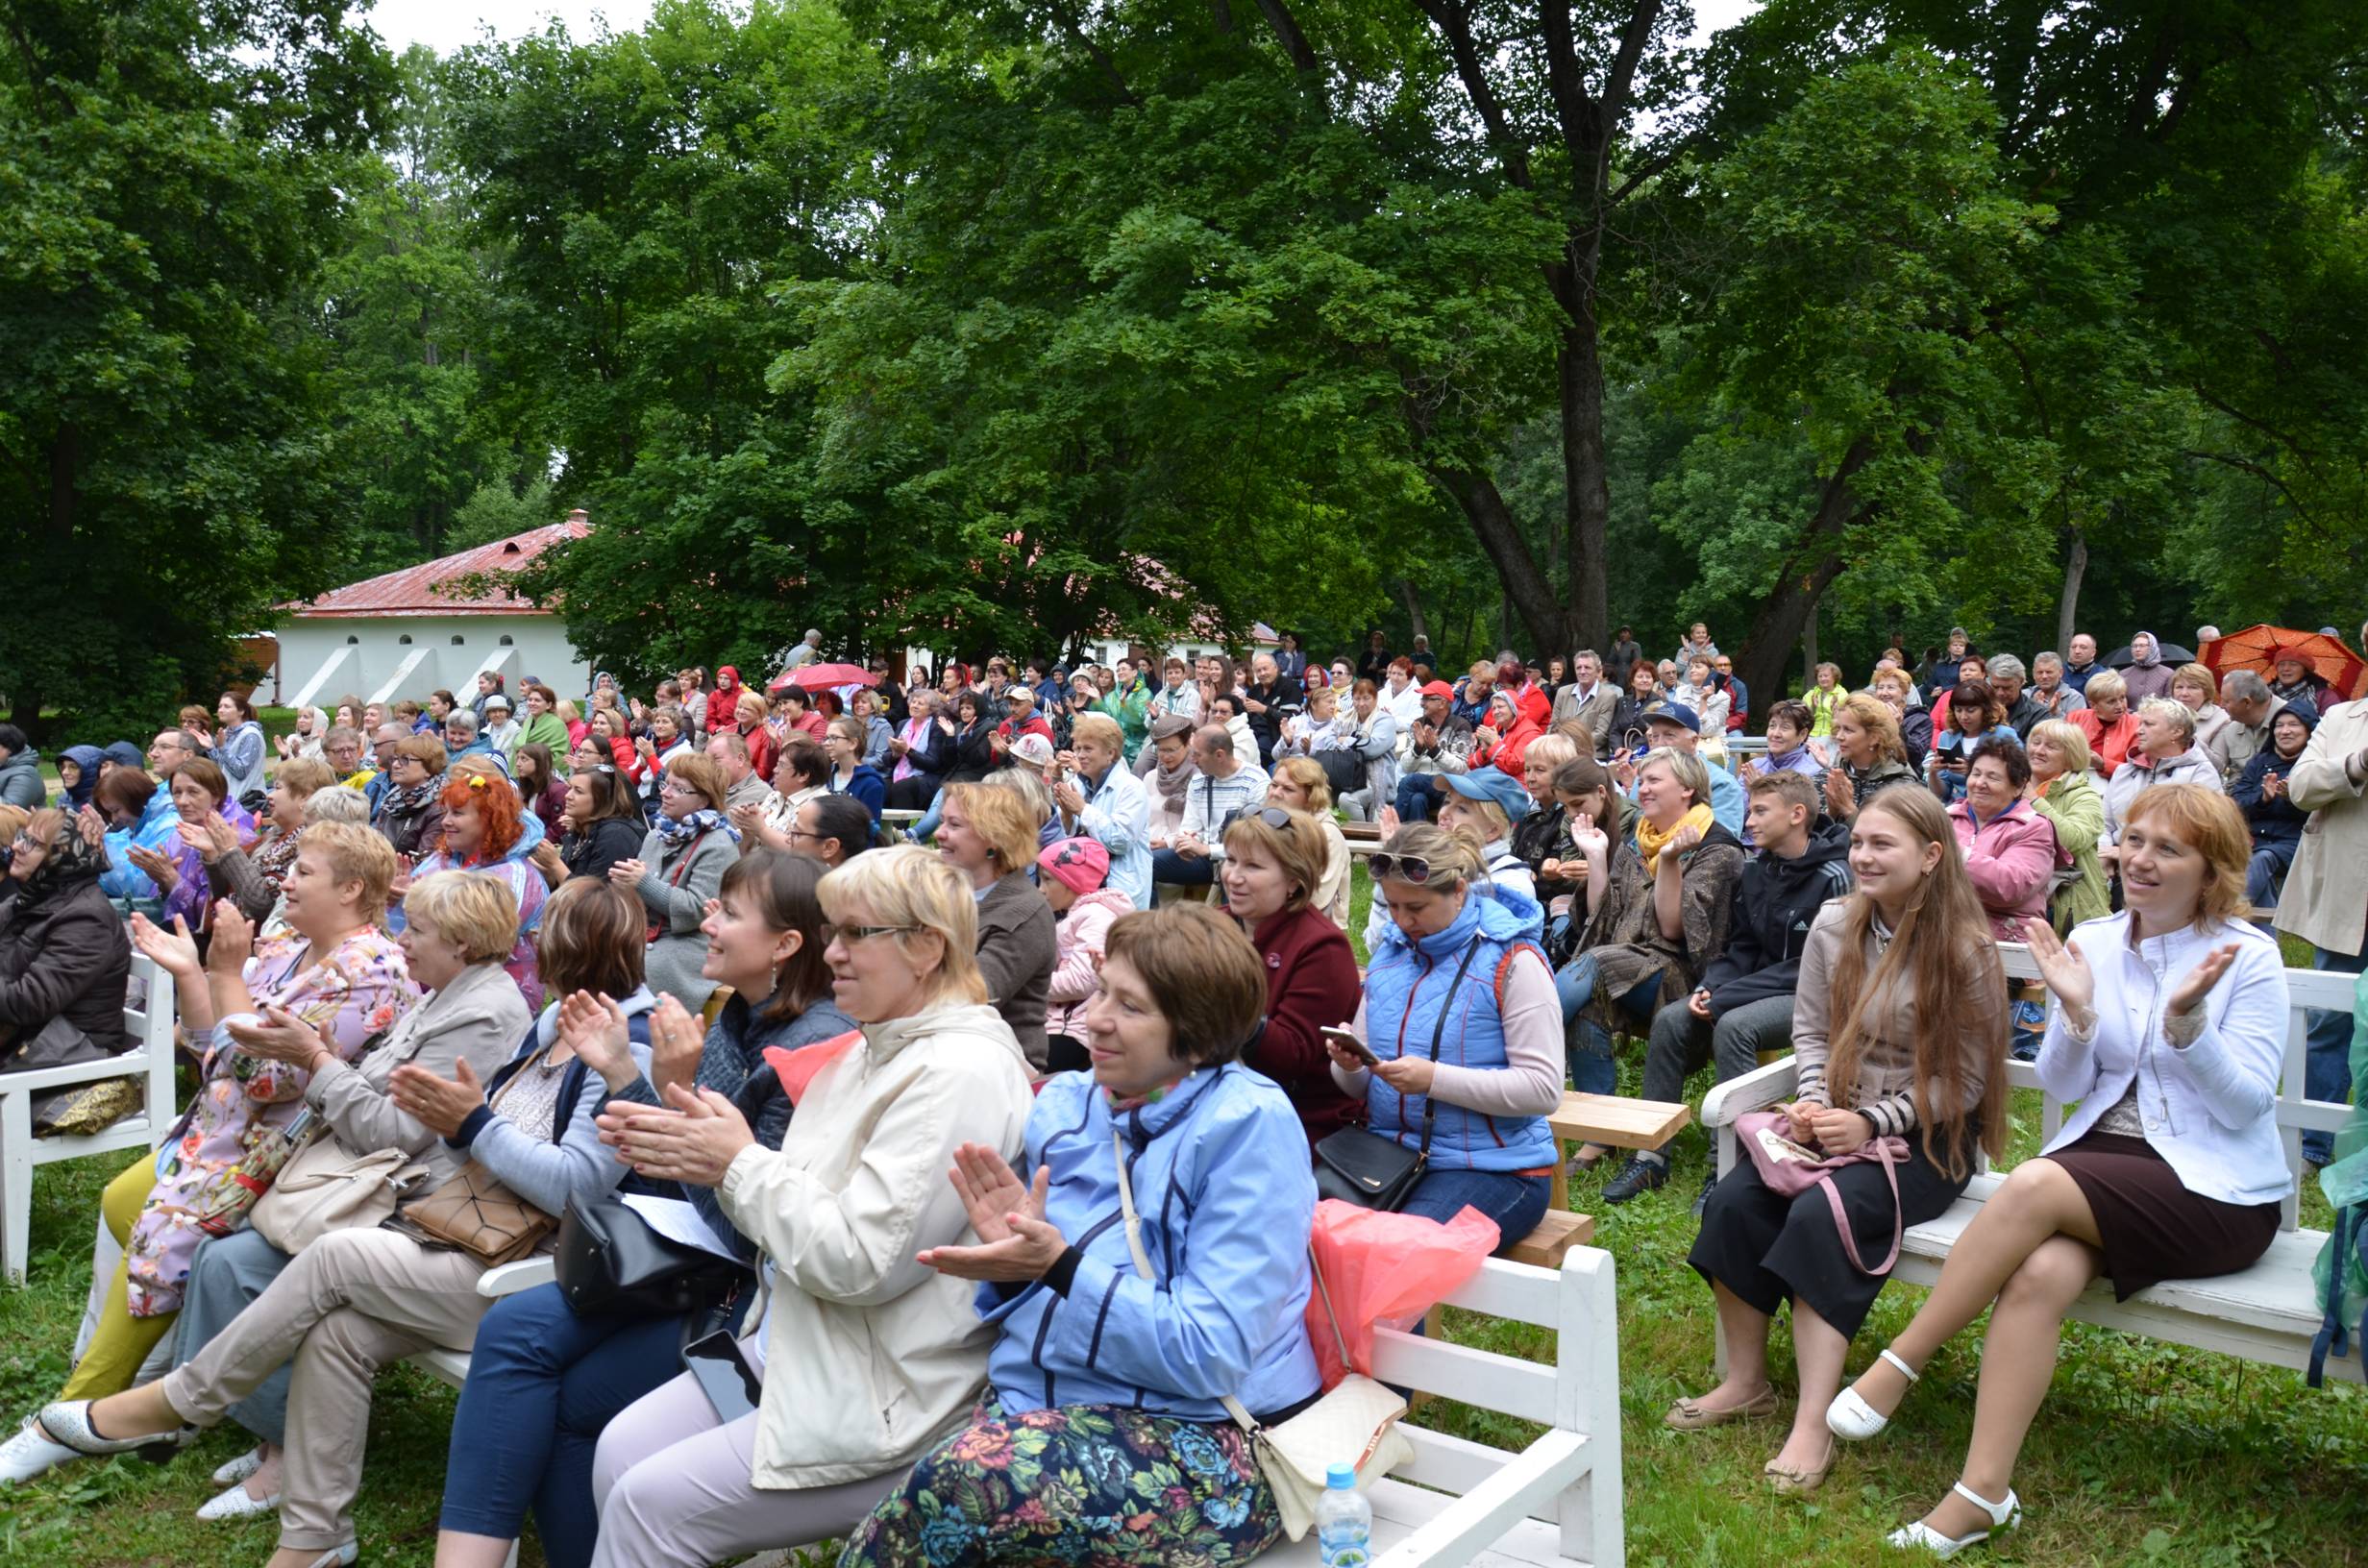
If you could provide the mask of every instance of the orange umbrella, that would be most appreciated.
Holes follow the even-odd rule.
[[[2334,636],[2261,624],[2203,644],[2198,658],[2218,679],[2236,670],[2251,671],[2274,682],[2281,660],[2301,659],[2340,699],[2356,699],[2368,690],[2368,662]]]

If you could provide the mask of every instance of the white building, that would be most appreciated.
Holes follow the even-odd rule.
[[[502,590],[466,594],[438,588],[473,575],[517,571],[552,544],[588,532],[587,513],[579,509],[559,523],[334,590],[308,602],[288,607],[292,617],[279,631],[279,706],[327,705],[349,692],[367,701],[422,700],[434,689],[447,689],[467,699],[481,673],[500,673],[513,695],[523,675],[533,674],[566,697],[587,691],[592,672],[569,645],[564,619]]]

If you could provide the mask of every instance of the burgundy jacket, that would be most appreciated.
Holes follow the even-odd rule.
[[[1320,1029],[1326,1026],[1346,1026],[1354,1017],[1361,997],[1361,985],[1351,946],[1344,933],[1321,911],[1309,907],[1273,915],[1249,933],[1268,968],[1269,1002],[1263,1026],[1243,1058],[1247,1066],[1279,1083],[1291,1100],[1313,1144],[1333,1131],[1365,1122],[1364,1100],[1344,1094],[1334,1082]]]

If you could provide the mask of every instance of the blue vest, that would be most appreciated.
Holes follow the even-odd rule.
[[[1475,890],[1455,920],[1443,932],[1411,943],[1393,925],[1367,974],[1366,1015],[1369,1045],[1383,1061],[1401,1056],[1428,1058],[1434,1030],[1443,1015],[1439,1062],[1472,1068],[1505,1068],[1508,1059],[1496,987],[1501,969],[1518,948],[1538,949],[1526,937],[1521,919],[1480,890]],[[1550,1129],[1543,1116],[1505,1117],[1468,1111],[1443,1101],[1437,1103],[1429,1159],[1434,1168],[1511,1172],[1550,1166],[1558,1157]],[[1427,1096],[1405,1096],[1373,1074],[1366,1089],[1369,1130],[1410,1147],[1419,1146]],[[1473,949],[1460,984],[1455,977],[1468,949]]]

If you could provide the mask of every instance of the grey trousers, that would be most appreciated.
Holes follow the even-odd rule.
[[[770,1548],[805,1545],[848,1534],[904,1479],[908,1465],[858,1482],[801,1490],[760,1490],[752,1484],[756,1413],[724,1424],[691,1374],[683,1373],[625,1409],[603,1430],[594,1462],[593,1492],[601,1519],[592,1568],[702,1568]]]
[[[388,1229],[354,1229],[329,1233],[307,1247],[253,1303],[160,1385],[165,1401],[184,1421],[212,1427],[291,1360],[280,1545],[294,1550],[328,1553],[355,1538],[350,1507],[360,1484],[373,1382],[382,1366],[434,1346],[467,1350],[489,1301],[475,1290],[484,1266],[464,1252],[432,1250]]]
[[[184,1366],[218,1335],[287,1268],[293,1260],[252,1230],[243,1230],[229,1237],[208,1239],[195,1254],[175,1333],[172,1354],[172,1367]],[[265,1442],[284,1446],[293,1365],[285,1363],[227,1410],[229,1418]]]
[[[1685,999],[1670,1003],[1658,1010],[1650,1028],[1640,1093],[1644,1099],[1670,1102],[1682,1100],[1686,1077],[1707,1061],[1714,1066],[1715,1082],[1722,1083],[1756,1069],[1760,1052],[1789,1047],[1794,997],[1788,993],[1750,1002],[1720,1015],[1714,1022],[1693,1017]]]

